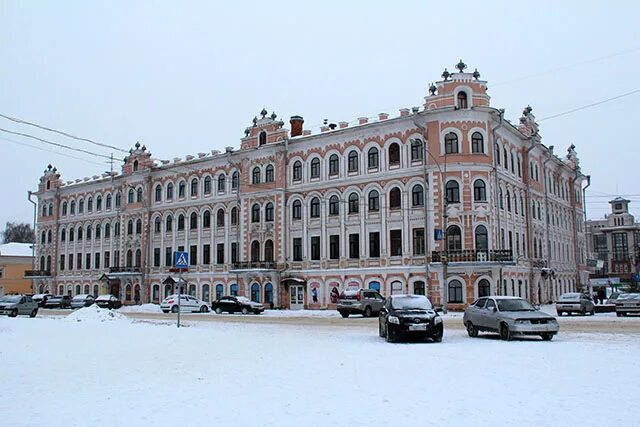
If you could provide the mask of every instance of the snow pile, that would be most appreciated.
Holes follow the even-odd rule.
[[[148,303],[150,304],[134,305],[128,306],[124,306],[118,310],[118,312],[125,313],[162,313],[160,306],[156,304],[152,304]]]
[[[341,317],[339,313],[335,310],[265,310],[263,313],[264,316],[271,317],[289,317],[293,318],[308,317]]]
[[[125,322],[129,323],[129,319],[124,316],[124,315],[111,310],[99,308],[95,303],[93,305],[79,309],[66,317],[66,319],[70,321],[92,323],[98,323],[110,321]]]

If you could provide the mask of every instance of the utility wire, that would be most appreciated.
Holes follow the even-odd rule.
[[[96,162],[79,157],[68,154],[62,153],[58,151],[32,145],[27,143],[14,140],[6,138],[0,137],[0,140],[2,140],[19,145],[28,147],[47,152],[50,152],[62,156],[71,158],[85,162],[103,167],[104,165],[101,163]]]
[[[81,141],[88,142],[95,145],[111,149],[125,153],[128,153],[128,151],[118,147],[103,143],[97,142],[88,138],[79,137],[68,133],[41,125],[17,118],[2,114],[0,116],[6,119],[14,122],[31,126],[44,130],[55,133],[77,140]]]
[[[614,97],[613,97],[593,103],[589,104],[579,107],[560,113],[550,116],[545,117],[537,120],[539,122],[559,117],[575,112],[605,103],[618,99],[638,93],[640,93],[640,88]]]
[[[43,143],[79,152],[86,154],[111,160],[111,157],[90,151],[50,141],[28,134],[17,132],[11,131],[0,127],[0,131],[15,135],[21,136],[33,139]]]

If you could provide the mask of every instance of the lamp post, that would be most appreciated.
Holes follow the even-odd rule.
[[[424,148],[424,153],[428,154],[430,158],[434,161],[440,173],[442,186],[442,217],[443,231],[442,235],[443,249],[442,253],[445,254],[441,258],[443,269],[443,283],[441,296],[443,313],[447,313],[448,309],[448,292],[447,287],[448,265],[448,255],[446,246],[448,219],[447,205],[446,188],[446,151],[444,157],[444,172],[439,162],[427,148],[426,141],[422,141],[419,139],[413,139],[410,141],[414,141],[422,143]],[[426,228],[425,230],[425,239],[426,237]]]

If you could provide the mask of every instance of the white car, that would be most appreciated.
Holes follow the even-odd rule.
[[[173,294],[164,299],[160,305],[161,310],[165,313],[177,313],[180,306],[180,312],[198,312],[205,313],[209,311],[208,304],[192,296],[183,294],[180,295],[180,304],[178,304],[178,294]]]

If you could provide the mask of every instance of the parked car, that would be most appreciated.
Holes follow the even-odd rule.
[[[85,294],[77,294],[71,301],[71,308],[74,309],[91,306],[95,302],[95,298],[91,295]]]
[[[47,299],[44,306],[46,308],[58,308],[62,309],[71,307],[71,297],[68,295],[58,295],[52,296],[50,295]]]
[[[618,317],[625,316],[632,314],[640,314],[640,293],[628,293],[630,294],[620,295],[616,301],[616,314]]]
[[[516,335],[539,335],[543,340],[548,341],[560,330],[557,320],[552,316],[538,310],[527,301],[521,298],[502,296],[493,296],[478,299],[464,311],[463,322],[470,337],[477,337],[479,332],[498,332],[503,340],[510,340]]]
[[[349,317],[350,314],[360,314],[364,317],[369,317],[373,315],[378,315],[384,304],[385,299],[381,294],[374,290],[366,289],[355,289],[353,290],[346,290],[341,293],[337,305],[337,309],[341,316],[345,318]]]
[[[32,300],[37,303],[39,307],[44,307],[48,298],[52,295],[49,294],[36,294],[32,296]]]
[[[115,309],[122,307],[122,302],[117,298],[113,295],[109,294],[105,294],[103,295],[99,295],[95,300],[95,304],[97,304],[100,308]]]
[[[192,296],[184,294],[180,294],[180,304],[178,304],[178,294],[174,294],[169,296],[162,301],[160,307],[164,313],[177,313],[180,306],[180,312],[200,312],[205,313],[209,311],[209,309],[206,303]]]
[[[38,310],[38,304],[33,301],[32,297],[24,295],[8,295],[6,296],[0,297],[0,315],[7,315],[10,317],[15,317],[20,314],[27,315],[31,317],[36,317]]]
[[[589,296],[582,293],[566,293],[561,295],[555,305],[558,316],[560,316],[564,313],[570,315],[573,313],[578,313],[584,316],[585,314],[595,315],[595,305]]]
[[[393,295],[386,299],[379,313],[379,336],[385,338],[387,342],[410,338],[432,339],[435,343],[442,341],[443,333],[443,323],[442,319],[434,309],[432,304],[426,296],[420,295]]]
[[[241,296],[223,296],[211,304],[211,309],[218,314],[225,312],[232,314],[236,312],[241,312],[242,314],[246,314],[250,313],[259,314],[264,311],[264,306],[245,297]]]
[[[626,295],[622,292],[612,292],[608,299],[606,300],[606,304],[609,305],[615,305],[619,297],[623,296],[621,295]]]

